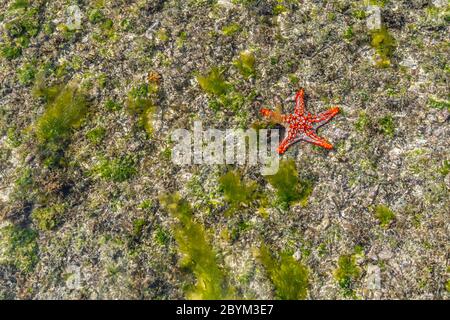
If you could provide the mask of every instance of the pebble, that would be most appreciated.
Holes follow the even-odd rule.
[[[376,265],[372,265],[370,264],[368,265],[367,274],[367,289],[372,290],[381,290],[381,272],[380,268]]]
[[[391,251],[387,249],[385,249],[378,253],[378,255],[379,259],[384,260],[389,260],[392,256],[393,255]]]

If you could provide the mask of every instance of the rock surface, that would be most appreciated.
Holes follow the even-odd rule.
[[[379,20],[368,20],[368,8],[359,1],[233,1],[195,0],[83,1],[0,1],[0,299],[180,299],[185,297],[184,288],[196,279],[180,265],[181,255],[173,231],[174,220],[160,203],[160,195],[179,192],[194,208],[194,219],[204,227],[220,264],[239,297],[263,299],[277,297],[275,288],[254,252],[263,240],[275,252],[289,252],[308,269],[308,299],[366,298],[371,299],[449,299],[449,186],[450,156],[448,35],[450,10],[446,1],[376,1]],[[306,88],[308,109],[315,114],[337,104],[344,111],[319,132],[336,146],[332,152],[301,143],[291,147],[284,157],[294,159],[300,180],[313,182],[306,204],[280,207],[275,203],[275,190],[255,167],[238,166],[243,178],[255,183],[268,202],[248,203],[231,215],[225,214],[229,208],[217,181],[231,167],[196,165],[179,167],[170,162],[171,131],[178,128],[192,130],[194,120],[201,120],[205,128],[229,129],[256,126],[263,122],[258,110],[262,105],[269,108],[293,95],[300,86]],[[84,118],[71,129],[70,138],[57,145],[60,163],[51,166],[39,139],[39,120],[49,109],[45,97],[35,95],[41,74],[47,87],[78,83],[88,98],[88,110]],[[233,89],[224,104],[201,88],[197,79],[217,66]],[[134,87],[157,83],[157,94],[152,93],[149,119],[128,110]],[[374,21],[384,26],[396,44],[389,48],[375,45]],[[255,56],[254,66],[246,70],[236,62],[247,49]],[[352,271],[347,276],[339,261],[343,255],[354,257]],[[284,112],[292,112],[293,103],[283,102]],[[138,125],[143,118],[149,126]]]

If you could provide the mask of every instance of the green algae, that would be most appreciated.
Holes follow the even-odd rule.
[[[32,211],[32,218],[35,224],[39,230],[45,231],[49,231],[55,229],[60,223],[65,211],[65,206],[61,204],[56,204],[51,206],[42,208],[38,208]]]
[[[236,241],[247,231],[251,229],[252,225],[252,224],[246,221],[241,220],[234,226],[233,226],[230,233],[228,233],[228,230],[224,232],[226,233],[225,238],[230,241],[232,242]]]
[[[87,113],[88,109],[87,97],[79,88],[76,84],[69,84],[63,87],[58,86],[42,89],[37,89],[38,94],[42,94],[47,101],[46,109],[36,123],[36,134],[43,157],[49,165],[57,165],[61,159],[65,148],[70,139],[74,129],[79,128],[83,119]]]
[[[354,38],[355,34],[352,26],[349,26],[345,31],[343,34],[343,38],[348,42],[349,42]]]
[[[370,5],[383,7],[390,1],[388,0],[369,0],[368,3]]]
[[[394,212],[388,207],[384,205],[377,205],[375,208],[375,216],[379,221],[381,226],[385,228],[388,227],[395,218],[396,217]]]
[[[22,140],[21,135],[19,131],[16,127],[17,126],[12,126],[8,128],[6,135],[8,139],[8,144],[14,148],[15,148],[19,147],[22,143]]]
[[[309,282],[308,277],[309,273],[307,268],[301,263],[295,260],[291,253],[285,252],[278,254],[278,258],[274,257],[268,247],[264,245],[262,245],[259,251],[258,258],[263,265],[269,277],[275,288],[275,295],[277,299],[286,300],[296,300],[305,299],[307,295]]]
[[[28,48],[32,38],[37,36],[41,28],[39,14],[45,3],[37,1],[35,6],[31,6],[29,2],[23,1],[14,3],[9,9],[13,11],[17,11],[15,18],[5,23],[4,27],[6,31],[5,39],[4,43],[0,46],[0,51],[3,57],[8,60],[13,60],[21,56],[24,49]]]
[[[233,64],[244,77],[247,78],[254,76],[255,76],[255,67],[256,59],[254,55],[251,51],[247,50],[246,51],[242,51],[240,54],[239,59],[235,60]]]
[[[391,114],[389,114],[379,119],[378,122],[379,128],[380,130],[385,136],[393,138],[392,137],[394,136],[396,127],[395,128],[395,123],[393,118]]]
[[[142,218],[138,218],[140,219],[135,219],[133,222],[133,228],[132,233],[133,237],[137,238],[141,236],[143,233],[144,229],[147,224],[147,220]]]
[[[123,182],[129,180],[137,174],[136,163],[135,159],[131,155],[127,155],[116,158],[110,160],[106,159],[101,160],[99,164],[94,167],[93,172],[105,180],[109,180],[115,182]]]
[[[152,135],[154,130],[153,127],[154,115],[157,109],[156,102],[159,92],[159,85],[156,83],[150,83],[148,84],[142,84],[132,88],[128,95],[127,106],[130,113],[138,118],[138,126],[146,131],[148,135]]]
[[[22,68],[19,69],[17,73],[18,79],[20,84],[27,86],[33,83],[35,79],[37,72],[36,67],[31,63],[25,63]]]
[[[112,112],[121,110],[123,107],[120,103],[114,100],[110,99],[108,99],[105,103],[104,105],[107,110]]]
[[[10,225],[0,229],[0,242],[2,250],[0,252],[0,264],[7,264],[12,265],[20,271],[24,273],[28,273],[32,271],[39,260],[39,248],[37,243],[38,233],[32,229],[19,227],[19,226]]]
[[[167,30],[165,28],[161,28],[157,30],[155,34],[157,40],[158,40],[163,43],[169,41],[170,37]]]
[[[365,11],[363,10],[357,9],[353,11],[352,10],[352,15],[357,19],[362,20],[366,18],[366,16],[367,16]]]
[[[169,243],[171,239],[170,233],[166,230],[160,227],[157,227],[157,228],[154,235],[155,240],[159,245],[163,246],[167,246]]]
[[[22,48],[19,46],[15,44],[10,43],[6,45],[4,45],[0,47],[2,56],[8,60],[12,60],[17,58],[21,56],[22,52]]]
[[[273,15],[279,15],[284,13],[288,11],[288,9],[282,4],[278,4],[274,6],[272,11]]]
[[[223,72],[218,68],[213,68],[206,74],[197,76],[197,80],[201,88],[207,93],[214,96],[220,96],[224,95],[230,91],[231,85],[227,82],[225,80],[223,76]]]
[[[185,44],[188,38],[188,36],[187,32],[183,31],[182,32],[181,31],[176,39],[176,43],[177,47],[181,49]]]
[[[375,65],[380,68],[385,68],[391,66],[391,58],[396,47],[396,43],[395,39],[389,32],[385,26],[384,26],[379,29],[371,31],[371,45],[375,50],[376,54],[375,59]]]
[[[354,286],[359,277],[361,272],[360,268],[356,264],[356,258],[352,255],[341,255],[338,260],[338,268],[334,271],[334,276],[338,283],[338,284],[342,291],[344,297],[350,297],[355,298]]]
[[[450,101],[448,100],[441,99],[437,99],[430,97],[428,100],[428,105],[432,108],[439,110],[446,110],[450,112]]]
[[[370,119],[366,112],[362,111],[363,112],[360,112],[357,120],[355,124],[355,126],[356,130],[360,132],[364,132],[369,128],[370,124]]]
[[[224,175],[219,178],[219,186],[220,190],[224,193],[225,200],[229,203],[230,207],[227,211],[228,214],[232,214],[237,210],[243,205],[248,205],[257,198],[256,189],[257,191],[257,185],[255,182],[251,182],[245,183],[242,179],[240,175],[237,171],[230,171]]]
[[[34,187],[34,181],[32,171],[32,169],[28,167],[24,167],[20,172],[19,175],[14,184],[14,192],[11,198],[16,201],[30,202],[33,198],[34,194],[33,185]]]
[[[105,137],[106,135],[107,130],[103,127],[101,126],[99,126],[87,132],[86,137],[90,142],[97,145],[101,143]]]
[[[293,204],[299,203],[303,206],[305,206],[310,195],[313,189],[313,184],[311,180],[300,180],[298,172],[294,160],[290,159],[288,160],[282,160],[278,171],[275,175],[267,176],[268,182],[276,189],[277,201],[283,208],[286,208]]]
[[[25,0],[17,0],[10,4],[9,10],[25,9],[26,8],[29,6],[29,1]]]
[[[206,231],[202,225],[194,220],[192,209],[189,203],[185,200],[181,199],[179,195],[165,195],[160,198],[162,204],[172,217],[176,218],[177,222],[172,228],[173,233],[179,250],[183,257],[181,261],[181,265],[192,271],[196,278],[196,284],[188,288],[186,294],[187,298],[209,300],[230,298],[230,290],[226,283],[225,274],[218,264],[215,251],[209,242]]]
[[[245,96],[244,94],[235,89],[235,87],[227,81],[223,75],[223,70],[215,67],[205,74],[197,75],[197,80],[202,90],[209,95],[209,107],[216,112],[220,110],[225,109],[236,113],[236,119],[244,126],[248,121],[248,113],[243,106],[253,99],[254,99],[255,93],[253,92]],[[244,65],[244,62],[241,61],[238,65],[243,68],[242,71],[246,74],[254,73],[248,65]]]
[[[222,28],[222,34],[226,36],[231,36],[241,31],[241,28],[239,24],[235,23],[230,23],[232,24],[227,25]]]
[[[101,9],[93,9],[89,12],[88,17],[88,19],[90,23],[97,24],[102,22],[105,20],[105,16]]]
[[[439,167],[438,172],[443,176],[447,176],[450,172],[450,160],[443,160],[442,163],[443,164]]]

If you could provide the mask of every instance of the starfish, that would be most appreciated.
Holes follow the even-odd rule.
[[[329,122],[340,110],[339,107],[334,107],[317,115],[313,115],[305,112],[304,91],[302,87],[297,93],[295,99],[296,103],[294,113],[286,115],[264,108],[263,107],[260,111],[262,115],[274,121],[283,125],[287,130],[286,134],[283,140],[280,144],[277,150],[280,155],[284,154],[289,147],[299,141],[303,141],[317,145],[327,149],[333,149],[332,145],[324,139],[318,136],[316,132],[318,128]]]

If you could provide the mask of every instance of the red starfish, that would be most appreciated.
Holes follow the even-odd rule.
[[[316,134],[316,130],[328,122],[340,111],[339,107],[334,107],[329,110],[314,116],[310,113],[305,113],[304,92],[303,88],[297,92],[295,99],[296,103],[295,109],[293,114],[286,115],[280,114],[271,110],[263,108],[260,111],[264,116],[282,124],[287,129],[287,133],[277,150],[280,155],[284,153],[292,145],[297,142],[302,140],[322,147],[326,149],[332,149],[333,147],[330,143]]]

